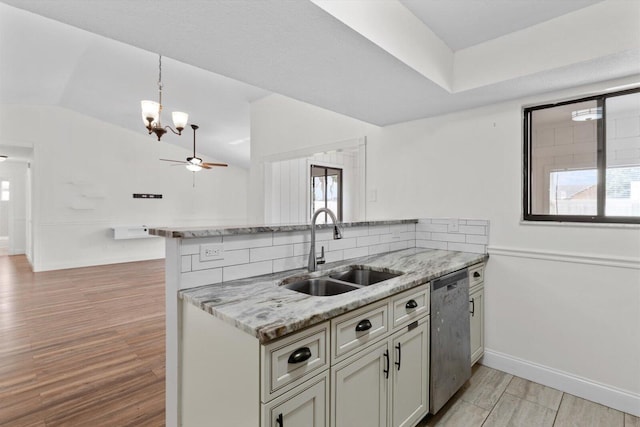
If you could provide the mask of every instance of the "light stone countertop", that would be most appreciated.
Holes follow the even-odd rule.
[[[150,235],[172,238],[182,238],[186,239],[195,238],[202,238],[229,235],[244,234],[251,234],[271,232],[306,231],[311,229],[311,224],[303,224],[271,225],[220,226],[198,227],[166,227],[158,228],[150,227],[148,231]],[[386,220],[370,221],[348,222],[340,222],[338,225],[342,228],[361,226],[388,225],[399,224],[414,224],[419,221],[416,219],[402,219],[400,220]],[[320,229],[334,227],[333,223],[327,224],[317,224],[315,228]]]
[[[279,273],[231,281],[180,291],[180,297],[216,317],[259,339],[263,344],[352,310],[427,282],[436,278],[486,260],[489,255],[451,251],[414,248],[395,252],[352,259],[323,265],[315,273],[309,273],[304,269],[291,270]],[[293,277],[319,277],[345,270],[348,265],[368,266],[377,270],[402,272],[406,274],[370,286],[334,296],[312,296],[278,286],[283,279]]]

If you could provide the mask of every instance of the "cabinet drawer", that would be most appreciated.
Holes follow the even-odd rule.
[[[391,304],[392,309],[393,329],[397,328],[413,321],[429,313],[430,307],[430,287],[428,283],[404,292],[393,298]]]
[[[261,347],[262,355],[262,401],[266,402],[292,388],[297,384],[329,367],[328,358],[328,345],[329,321],[321,324],[297,333]]]
[[[484,264],[477,264],[477,265],[470,267],[468,271],[469,285],[469,289],[476,285],[482,283],[484,280]]]
[[[351,352],[364,347],[369,344],[374,342],[383,337],[389,332],[389,311],[388,300],[381,303],[376,303],[348,313],[336,318],[331,321],[332,357],[332,361],[340,360],[348,356]]]

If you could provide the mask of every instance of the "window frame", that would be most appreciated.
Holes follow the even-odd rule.
[[[532,106],[523,108],[523,160],[522,215],[523,221],[540,222],[566,222],[589,223],[632,224],[640,224],[640,217],[628,216],[605,216],[606,200],[606,173],[607,169],[606,148],[606,99],[640,92],[640,87],[625,90],[605,93],[553,103]],[[567,105],[581,103],[587,101],[596,101],[597,108],[601,108],[602,118],[597,121],[596,138],[597,142],[596,151],[597,187],[597,215],[532,214],[532,142],[532,129],[531,116],[534,111]]]
[[[328,170],[333,170],[338,171],[339,179],[339,185],[337,206],[338,210],[335,214],[338,221],[342,223],[343,212],[344,172],[342,167],[330,166],[318,163],[311,163],[309,168],[310,186],[309,190],[310,192],[310,219],[314,214],[314,177],[313,172],[314,168],[324,169],[325,173],[324,175],[325,183],[329,174],[328,175]],[[325,190],[325,208],[327,208],[327,194]],[[325,224],[327,221],[327,214],[325,214]]]

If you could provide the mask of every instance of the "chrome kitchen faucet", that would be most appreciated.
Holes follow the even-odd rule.
[[[321,248],[321,256],[316,258],[315,249],[315,231],[317,218],[322,212],[327,213],[334,223],[334,228],[333,239],[342,239],[342,234],[338,224],[338,222],[333,212],[327,208],[320,208],[314,212],[311,223],[311,245],[308,263],[308,271],[313,272],[317,270],[317,264],[325,264],[324,251],[324,247]]]

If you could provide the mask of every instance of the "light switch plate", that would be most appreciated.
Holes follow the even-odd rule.
[[[207,261],[220,260],[224,259],[224,253],[223,244],[219,243],[215,244],[204,244],[200,245],[200,261],[203,262]]]

